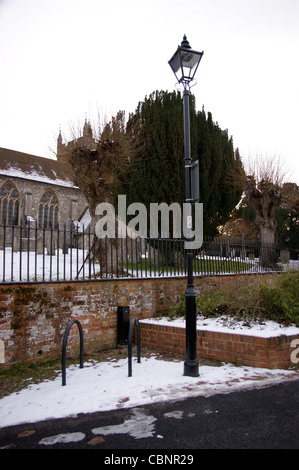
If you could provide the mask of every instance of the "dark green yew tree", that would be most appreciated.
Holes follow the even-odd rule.
[[[137,109],[129,118],[126,131],[134,136],[135,141],[142,151],[139,157],[132,164],[130,170],[124,179],[123,189],[127,196],[127,203],[142,202],[148,207],[151,202],[170,204],[176,202],[183,204],[185,197],[184,144],[183,109],[182,94],[178,92],[156,91],[139,103]],[[200,185],[200,200],[203,204],[204,212],[204,235],[216,235],[218,226],[224,225],[229,215],[240,199],[241,195],[240,185],[235,184],[235,174],[244,172],[238,150],[234,150],[232,138],[229,138],[227,130],[223,130],[213,121],[211,113],[207,113],[203,110],[196,112],[194,95],[190,95],[190,128],[192,161],[199,160]]]

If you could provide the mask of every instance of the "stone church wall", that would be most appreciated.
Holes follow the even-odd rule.
[[[5,183],[9,181],[14,184],[20,196],[20,216],[30,216],[35,221],[37,218],[39,203],[41,198],[46,191],[50,189],[54,192],[58,200],[59,206],[59,224],[69,223],[79,218],[87,206],[87,202],[81,191],[79,189],[66,186],[52,184],[26,179],[0,175],[0,187]]]

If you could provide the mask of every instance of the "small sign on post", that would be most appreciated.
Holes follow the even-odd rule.
[[[200,197],[199,190],[199,161],[197,160],[191,164],[191,191],[191,195],[192,203],[200,202],[199,201],[199,195]]]

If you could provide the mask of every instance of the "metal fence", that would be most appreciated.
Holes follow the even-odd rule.
[[[158,239],[134,238],[98,239],[90,229],[85,230],[73,225],[54,228],[39,228],[37,224],[26,221],[17,226],[0,225],[0,282],[32,282],[73,281],[78,280],[158,277],[175,276],[186,276],[187,272],[184,241],[179,239]],[[205,238],[202,247],[198,250],[194,250],[194,257],[193,262],[194,274],[203,276],[228,274],[264,272],[285,269],[281,263],[281,250],[277,247],[267,247],[266,256],[270,261],[268,266],[261,262],[262,253],[265,259],[265,249],[258,244],[233,241],[229,238],[225,239],[220,238]]]

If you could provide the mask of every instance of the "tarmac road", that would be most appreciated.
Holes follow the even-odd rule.
[[[75,417],[15,426],[0,429],[0,448],[12,454],[9,450],[24,449],[102,449],[98,456],[98,464],[125,464],[134,468],[147,464],[163,464],[163,450],[167,450],[169,458],[178,460],[166,463],[192,465],[199,459],[198,449],[299,449],[299,379],[270,387],[203,397],[191,398],[180,401],[159,403],[128,409],[124,408],[116,410],[91,414],[81,414]],[[137,449],[149,450],[141,453]]]

